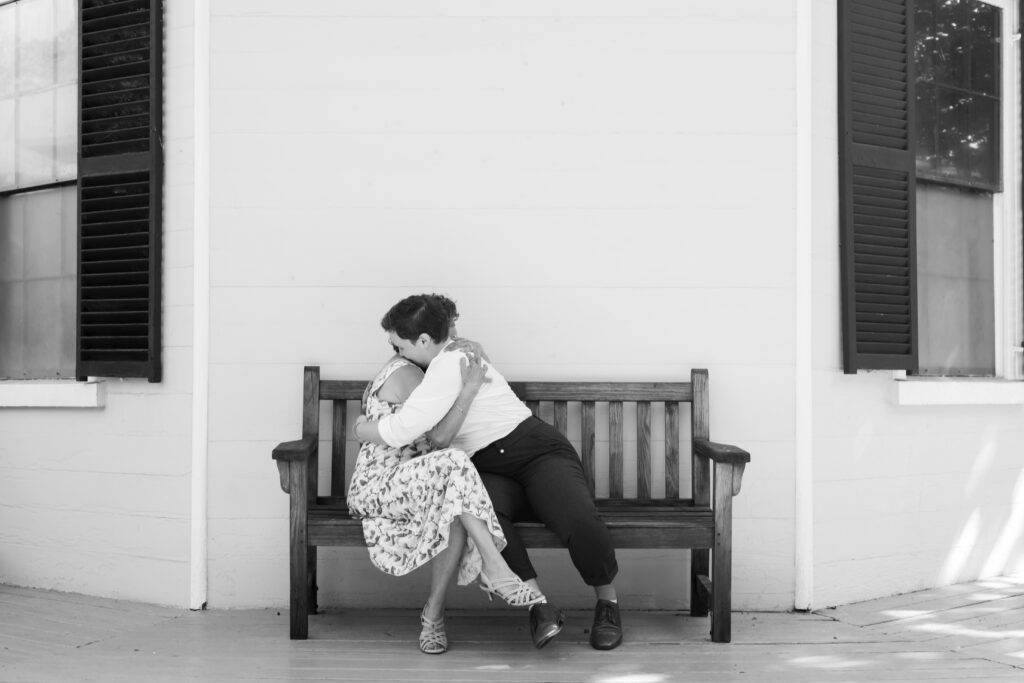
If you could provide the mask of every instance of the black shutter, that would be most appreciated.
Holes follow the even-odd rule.
[[[861,369],[916,369],[918,352],[916,322],[915,157],[913,126],[914,96],[913,65],[913,0],[841,0],[839,4],[839,164],[843,345],[844,370],[849,374]]]
[[[163,164],[162,143],[162,0],[80,0],[79,86],[78,301],[77,376],[145,377],[153,383],[161,380],[161,231]]]

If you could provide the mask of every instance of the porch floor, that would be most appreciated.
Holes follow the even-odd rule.
[[[531,647],[524,612],[505,608],[448,612],[450,650],[445,656],[425,656],[416,651],[417,613],[411,610],[330,610],[311,619],[309,641],[289,641],[287,611],[272,609],[192,612],[151,605],[0,585],[0,681],[293,681],[583,681],[599,683],[658,683],[664,681],[847,681],[1024,680],[1024,576],[979,581],[807,613],[734,613],[732,644],[713,644],[708,637],[709,620],[674,612],[624,611],[625,643],[613,652],[596,652],[587,645],[588,612],[570,611],[564,632],[543,651]]]

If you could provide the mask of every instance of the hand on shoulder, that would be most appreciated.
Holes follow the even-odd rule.
[[[471,360],[474,356],[478,356],[489,362],[490,360],[480,343],[475,341],[460,337],[454,337],[451,344],[446,348],[446,351],[461,351]]]

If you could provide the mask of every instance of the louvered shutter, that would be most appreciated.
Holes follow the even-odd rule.
[[[161,380],[161,318],[162,106],[162,0],[80,0],[80,22],[78,251],[79,255],[77,376],[145,377],[153,383]]]
[[[915,201],[915,147],[913,129],[913,0],[841,0],[839,4],[839,41],[840,221],[844,370],[849,374],[861,369],[917,369]]]

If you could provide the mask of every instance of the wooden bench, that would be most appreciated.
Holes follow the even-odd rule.
[[[513,389],[536,415],[549,420],[577,446],[592,492],[601,489],[596,501],[617,548],[691,549],[690,578],[690,614],[705,617],[711,608],[711,638],[716,642],[731,641],[731,574],[732,498],[737,495],[749,453],[737,447],[710,442],[707,370],[692,370],[690,382],[510,382]],[[319,367],[304,368],[302,439],[279,444],[273,451],[283,490],[290,494],[290,638],[305,639],[308,633],[308,615],[316,612],[316,559],[318,546],[365,546],[360,522],[350,517],[344,496],[347,491],[346,446],[358,446],[350,440],[349,425],[358,413],[366,381],[321,380]],[[331,458],[329,496],[318,495],[321,402],[329,402]],[[562,547],[557,538],[541,524],[523,523],[518,526],[525,543],[532,548]],[[622,476],[626,462],[636,462],[636,486]],[[680,404],[690,404],[690,425],[681,420]],[[652,472],[664,472],[664,486],[652,487]],[[624,434],[624,426],[636,421],[635,441]],[[663,427],[652,429],[652,415],[663,416]],[[681,497],[681,485],[689,489],[690,497]],[[680,478],[681,463],[688,479]]]

